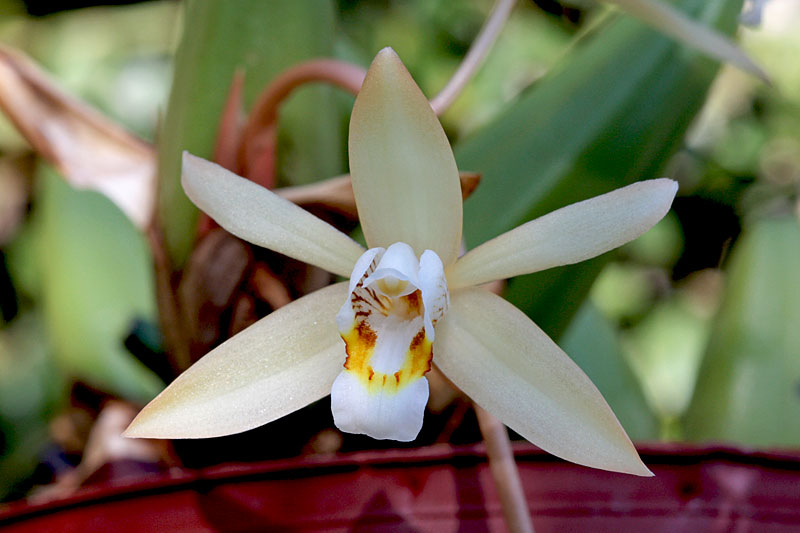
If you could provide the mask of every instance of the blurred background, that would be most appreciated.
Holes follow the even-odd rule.
[[[392,45],[426,94],[432,97],[451,77],[493,6],[490,0],[316,0],[305,2],[205,2],[147,1],[98,6],[87,0],[60,3],[0,0],[0,142],[0,502],[35,494],[61,494],[91,479],[101,464],[123,460],[142,472],[176,463],[191,466],[383,447],[389,444],[335,431],[327,399],[264,427],[240,435],[172,445],[125,440],[118,436],[134,414],[185,367],[219,342],[281,305],[332,280],[328,274],[240,242],[202,219],[180,192],[178,161],[182,149],[211,158],[235,71],[244,72],[243,103],[247,109],[274,76],[299,61],[324,55],[366,66],[379,48]],[[670,176],[681,184],[672,212],[648,233],[618,251],[581,264],[509,280],[504,294],[558,341],[595,382],[634,441],[723,442],[745,447],[795,449],[800,445],[800,121],[800,1],[678,0],[676,7],[730,35],[766,70],[772,84],[704,57],[606,6],[587,1],[520,1],[480,71],[442,118],[462,170],[480,173],[483,181],[465,204],[465,236],[468,248],[548,211],[642,179]],[[301,185],[346,173],[346,134],[352,95],[315,84],[298,90],[281,106],[272,174],[274,187]],[[407,446],[477,442],[481,437],[468,401],[433,374],[430,408],[420,438]],[[322,196],[308,201],[305,207],[358,237],[357,220]],[[160,237],[154,238],[146,217],[155,209]],[[148,208],[148,187],[158,190],[158,202]]]

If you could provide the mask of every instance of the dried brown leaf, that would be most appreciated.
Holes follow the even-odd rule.
[[[30,157],[12,157],[8,156],[0,158],[0,246],[9,242],[15,234],[25,215],[29,192]]]
[[[357,211],[349,174],[317,182],[309,185],[281,188],[274,191],[280,196],[302,206],[317,204],[321,205],[333,211],[347,215],[353,218],[357,218]],[[462,196],[464,200],[472,194],[480,182],[481,175],[473,172],[460,172]]]
[[[221,333],[221,315],[233,303],[239,288],[251,263],[251,256],[249,246],[220,228],[210,232],[199,241],[190,258],[183,273],[177,292],[185,327],[190,339],[192,360],[196,360],[208,351],[219,341]]]
[[[260,298],[270,304],[273,309],[277,309],[291,302],[292,298],[284,282],[263,263],[258,263],[255,267],[251,279],[251,283],[257,294]]]
[[[154,203],[155,153],[152,146],[128,132],[92,108],[67,93],[30,59],[19,51],[0,46],[0,106],[35,150],[56,167],[73,186],[97,190],[109,198],[140,228],[145,228],[150,221]]]

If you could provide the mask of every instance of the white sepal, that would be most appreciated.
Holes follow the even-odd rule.
[[[678,188],[678,182],[665,178],[636,183],[584,201],[569,205],[517,227],[471,250],[448,269],[448,279],[451,289],[472,286],[586,260],[618,247],[643,234],[659,221],[669,210]]]
[[[577,365],[522,312],[498,296],[482,289],[473,288],[455,291],[452,296],[450,311],[438,327],[435,349],[437,365],[448,378],[475,401],[525,438],[548,452],[572,462],[592,467],[644,476],[652,475],[640,459],[633,445],[598,390]]]
[[[249,430],[286,415],[326,396],[340,369],[344,347],[331,318],[348,289],[346,283],[339,283],[303,297],[273,312],[207,354],[181,375],[141,411],[125,432],[127,437],[158,438],[201,438],[222,436]]]
[[[282,198],[265,188],[239,176],[216,164],[184,152],[183,161],[182,184],[188,198],[225,229],[244,240],[319,267],[333,273],[345,276],[351,272],[355,263],[365,249],[339,230],[289,201]]]
[[[462,225],[462,200],[457,166],[447,137],[429,103],[394,51],[387,47],[378,53],[368,71],[353,108],[349,131],[349,159],[352,184],[362,228],[368,245],[386,247],[397,242],[406,242],[419,256],[426,249],[434,250],[447,265],[455,260],[460,248]]]

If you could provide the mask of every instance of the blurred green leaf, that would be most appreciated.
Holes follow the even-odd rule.
[[[678,218],[673,212],[669,212],[666,216],[647,232],[637,239],[625,245],[622,249],[623,253],[635,261],[646,265],[657,266],[668,268],[672,267],[679,258],[683,250],[683,239],[682,230]]]
[[[0,429],[3,445],[0,449],[0,500],[7,496],[16,483],[29,475],[38,463],[38,456],[48,439],[48,421],[58,410],[58,406],[65,397],[64,380],[47,347],[44,327],[39,315],[29,314],[18,317],[0,332]]]
[[[249,107],[257,95],[274,76],[286,68],[306,59],[332,55],[335,30],[334,12],[329,0],[316,0],[299,2],[196,0],[187,2],[183,36],[176,54],[173,84],[159,144],[160,170],[159,212],[168,248],[175,264],[179,266],[187,255],[195,235],[196,209],[185,196],[180,185],[180,165],[182,149],[207,158],[211,157],[221,113],[235,69],[242,68],[245,72],[245,103]],[[342,173],[342,137],[337,118],[337,109],[331,88],[310,87],[301,89],[282,109],[280,141],[281,167],[294,184]]]
[[[644,393],[653,409],[665,423],[664,429],[672,433],[662,436],[676,439],[681,436],[673,432],[679,429],[672,422],[682,416],[688,405],[694,389],[699,364],[709,336],[710,322],[707,315],[692,307],[686,296],[679,293],[660,303],[635,327],[625,332],[623,339],[623,347],[632,367],[642,384]]]
[[[717,70],[717,64],[630,19],[612,19],[584,37],[554,70],[487,126],[455,147],[459,168],[482,172],[484,181],[465,205],[465,235],[469,248],[553,209],[617,188],[640,179],[655,178],[670,156],[678,149],[691,120],[702,105],[709,86]],[[511,280],[506,297],[536,320],[549,334],[559,337],[585,296],[599,270],[611,256],[607,255],[590,261]],[[742,0],[682,0],[675,5],[704,23],[732,34],[742,5]]]
[[[605,0],[616,5],[632,15],[637,17],[663,32],[689,45],[697,48],[710,56],[730,63],[763,79],[768,82],[767,74],[743,52],[740,47],[712,29],[700,24],[676,10],[667,2],[663,0]]]
[[[142,235],[116,206],[98,192],[73,190],[49,167],[42,166],[39,174],[41,186],[35,217],[40,217],[41,233],[37,251],[42,275],[41,288],[46,329],[56,357],[69,373],[99,388],[136,402],[146,402],[163,388],[163,383],[125,350],[123,342],[135,318],[155,321],[154,286],[149,251]]]
[[[11,16],[0,8],[0,42],[25,52],[61,83],[66,91],[74,93],[116,120],[123,120],[127,126],[151,139],[158,106],[164,108],[163,102],[170,76],[169,66],[178,23],[179,2],[144,2],[123,6],[99,6],[82,9],[71,9],[43,17],[25,16],[24,11],[17,16]],[[139,67],[134,74],[125,72],[135,65]]]
[[[587,301],[581,308],[564,334],[559,344],[582,369],[599,389],[632,440],[655,440],[658,436],[658,421],[648,406],[638,382],[622,353],[615,330],[594,305]]]
[[[653,274],[651,270],[635,263],[610,262],[603,269],[596,279],[591,289],[591,298],[594,304],[605,316],[619,324],[632,323],[649,311],[657,297],[657,293],[650,280]]]
[[[35,218],[26,221],[5,249],[7,267],[16,291],[28,298],[36,300],[41,296],[41,275],[40,266],[37,255],[37,242],[41,233],[41,226]]]
[[[800,223],[794,218],[761,220],[745,230],[733,250],[729,265],[726,291],[699,375],[694,397],[685,419],[686,437],[696,440],[728,440],[755,446],[800,446],[800,287]]]

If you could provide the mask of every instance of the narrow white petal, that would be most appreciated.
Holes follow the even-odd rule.
[[[281,198],[267,189],[236,175],[220,166],[184,152],[182,182],[186,193],[192,201],[224,228],[240,238],[343,276],[349,276],[355,263],[364,251],[362,247],[342,232],[287,200]]]
[[[378,53],[367,74],[352,111],[349,138],[349,152],[352,181],[359,215],[367,242],[370,247],[387,247],[396,242],[409,243],[418,257],[426,248],[437,252],[446,266],[456,259],[460,247],[462,216],[462,204],[458,171],[448,140],[428,101],[417,86],[394,51],[387,48]]]
[[[404,442],[414,441],[422,426],[424,412],[429,393],[427,378],[421,378],[396,392],[389,392],[382,390],[372,390],[356,375],[348,371],[342,371],[333,384],[331,395],[332,409],[335,424],[341,430],[349,433],[364,434],[376,439],[389,439]]]
[[[446,376],[475,401],[524,437],[548,452],[570,461],[588,466],[639,475],[652,475],[640,460],[634,447],[600,393],[588,378],[557,345],[520,311],[498,296],[483,290],[474,288],[453,292],[450,311],[439,324],[434,349],[436,363]]]
[[[704,25],[690,18],[663,1],[653,0],[605,0],[618,6],[625,11],[664,33],[678,40],[696,48],[708,55],[719,60],[729,62],[744,70],[752,73],[768,83],[769,79],[763,70],[733,42],[713,28]]]
[[[451,289],[476,285],[496,280],[539,271],[558,266],[576,263],[596,256],[618,247],[636,238],[652,227],[668,212],[678,188],[677,182],[665,178],[636,183],[597,197],[568,206],[526,223],[479,246],[461,257],[448,273],[448,283]]]
[[[442,261],[432,250],[426,250],[421,256],[419,264],[419,286],[425,311],[425,329],[426,335],[432,342],[435,338],[434,324],[447,312],[449,306],[449,292]]]
[[[222,436],[249,430],[286,415],[329,394],[334,379],[341,370],[345,355],[344,348],[333,318],[347,292],[347,283],[340,283],[320,290],[282,307],[213,350],[180,376],[156,398],[142,410],[124,434],[130,437],[159,438],[198,438]]]
[[[363,253],[356,263],[350,276],[349,283],[349,293],[352,293],[359,281],[361,281],[367,271],[372,265],[373,261],[380,258],[386,250],[383,248],[372,248]]]

